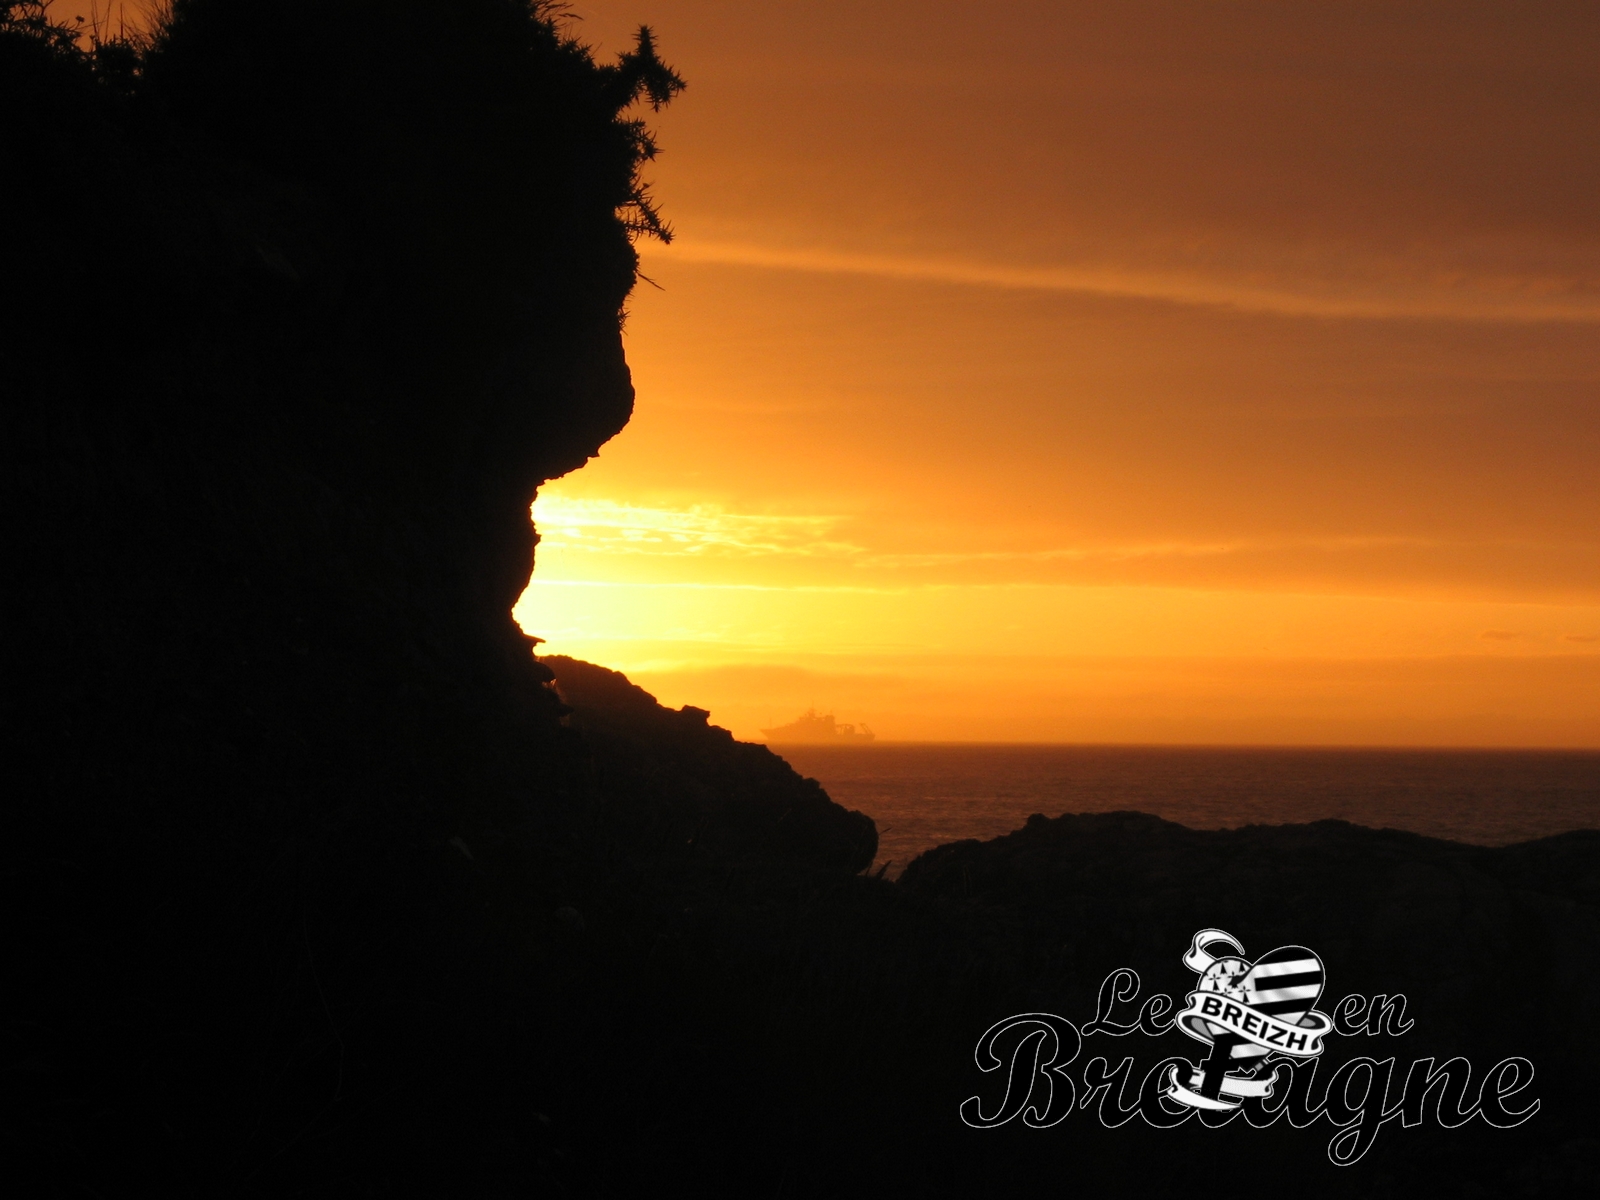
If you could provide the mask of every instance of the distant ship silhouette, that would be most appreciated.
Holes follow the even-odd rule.
[[[831,744],[872,742],[876,737],[863,722],[859,732],[854,724],[838,724],[832,714],[818,714],[813,708],[808,711],[789,724],[760,730],[769,741],[779,743],[827,743]]]

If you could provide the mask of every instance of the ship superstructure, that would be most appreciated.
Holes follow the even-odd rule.
[[[813,709],[809,709],[792,723],[760,730],[768,741],[775,743],[814,743],[837,744],[873,742],[876,735],[864,724],[838,723],[832,714],[819,714]]]

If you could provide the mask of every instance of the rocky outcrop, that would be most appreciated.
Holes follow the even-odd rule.
[[[645,39],[619,62],[601,63],[559,29],[548,6],[517,0],[394,3],[179,0],[153,42],[87,45],[26,0],[0,3],[0,485],[4,485],[7,882],[23,921],[14,955],[30,986],[17,1000],[6,1059],[30,1098],[23,1138],[71,1191],[138,1177],[180,1191],[328,1145],[382,1147],[396,1136],[447,1145],[479,1123],[447,1098],[464,1089],[494,1095],[528,930],[551,905],[586,808],[582,751],[509,615],[533,561],[528,506],[539,483],[580,465],[628,420],[633,397],[619,326],[637,261],[631,237],[655,220],[636,171],[654,148],[631,103],[668,100],[680,85]]]
[[[719,857],[785,860],[853,872],[868,868],[877,852],[877,833],[871,818],[835,804],[816,781],[802,777],[766,746],[736,741],[729,731],[709,723],[709,712],[689,706],[669,710],[618,672],[563,656],[544,656],[540,661],[554,673],[556,689],[571,710],[568,723],[582,734],[602,808],[599,818],[607,839],[651,851],[687,851]]]
[[[1339,822],[1198,831],[1142,813],[1033,816],[1023,829],[986,843],[958,842],[932,849],[909,864],[899,884],[912,893],[1013,912],[1087,973],[1118,956],[1170,975],[1173,950],[1200,928],[1223,927],[1260,952],[1282,944],[1312,945],[1335,969],[1328,986],[1351,992],[1403,992],[1443,1041],[1477,1035],[1487,1028],[1514,1028],[1523,1044],[1538,1046],[1547,1061],[1580,1062],[1600,1072],[1600,1047],[1583,1031],[1600,1001],[1600,965],[1577,948],[1600,944],[1600,831],[1581,831],[1502,848],[1465,845],[1392,830],[1375,830]],[[1560,961],[1564,1000],[1558,1011],[1529,979],[1535,963]]]
[[[1086,1015],[1097,1010],[1092,989],[1113,966],[1138,970],[1148,989],[1182,996],[1196,981],[1177,961],[1198,929],[1221,928],[1236,936],[1254,957],[1280,946],[1310,946],[1327,969],[1324,1012],[1346,996],[1404,996],[1409,1029],[1400,1037],[1357,1034],[1346,1053],[1399,1056],[1403,1067],[1419,1057],[1466,1057],[1482,1071],[1511,1055],[1537,1064],[1538,1120],[1510,1134],[1483,1127],[1473,1139],[1417,1135],[1389,1163],[1410,1161],[1410,1172],[1528,1182],[1529,1194],[1574,1194],[1600,1173],[1600,1147],[1593,1142],[1594,1079],[1600,1078],[1600,1042],[1591,1034],[1600,1013],[1600,831],[1581,831],[1496,849],[1339,822],[1201,831],[1137,812],[1031,817],[1024,829],[988,842],[965,841],[934,848],[909,864],[898,885],[912,894],[989,912],[1021,926],[1024,938],[1054,955],[1063,978],[1076,981],[1058,1002]],[[1506,1175],[1506,1163],[1520,1161],[1520,1174]]]

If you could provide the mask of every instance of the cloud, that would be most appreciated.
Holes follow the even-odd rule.
[[[849,274],[946,284],[1125,297],[1291,316],[1379,319],[1436,319],[1475,321],[1600,323],[1600,298],[1579,291],[1549,294],[1539,281],[1484,279],[1475,287],[1458,276],[1431,287],[1427,282],[1379,282],[1335,288],[1305,277],[1294,284],[1269,285],[1218,275],[1112,266],[1021,266],[975,260],[864,253],[823,248],[796,248],[682,237],[669,249],[652,249],[650,253],[689,262],[832,274]]]
[[[943,652],[928,655],[855,657],[827,665],[808,655],[802,662],[715,667],[627,664],[626,673],[669,705],[690,704],[711,709],[713,721],[749,738],[813,705],[848,721],[866,720],[883,740],[1398,745],[1475,745],[1600,747],[1599,658],[1588,652],[1541,657],[1478,654],[1343,659],[1293,658],[998,656]]]
[[[1057,528],[924,519],[909,525],[886,518],[872,498],[851,497],[831,513],[805,512],[805,501],[791,496],[787,512],[743,512],[677,495],[637,502],[600,496],[572,497],[553,487],[542,494],[532,510],[541,535],[538,580],[545,584],[612,583],[646,586],[893,593],[939,586],[1141,586],[1352,595],[1531,600],[1590,606],[1600,605],[1600,582],[1591,545],[1564,540],[1385,535],[1158,536],[1097,538]],[[1492,616],[1483,625],[1516,624],[1527,642],[1532,629]],[[1538,629],[1538,636],[1558,638],[1560,627]]]
[[[1439,539],[1410,537],[1314,537],[1308,538],[1240,539],[1223,542],[1181,542],[1173,541],[1051,548],[1031,550],[995,550],[873,554],[862,561],[875,565],[889,567],[910,567],[963,564],[982,562],[1021,562],[1115,563],[1166,559],[1189,560],[1299,551],[1338,553],[1396,549],[1415,550],[1445,545]]]
[[[1215,559],[1296,550],[1341,553],[1392,549],[1415,550],[1443,545],[1436,539],[1408,537],[1361,537],[1168,541],[1010,549],[904,551],[864,546],[835,532],[850,518],[834,515],[788,515],[732,513],[710,502],[679,507],[641,505],[607,499],[575,499],[549,493],[537,499],[532,510],[543,548],[608,554],[686,557],[783,555],[846,560],[852,567],[894,569],[968,566],[981,563],[1120,563],[1154,560]]]
[[[683,508],[650,507],[602,499],[577,499],[542,495],[532,507],[543,547],[609,554],[686,557],[783,555],[849,557],[863,552],[859,546],[827,536],[840,519],[836,517],[730,513],[713,504],[698,504]]]
[[[1600,636],[1594,635],[1565,635],[1564,640],[1569,642],[1586,644],[1600,642]]]

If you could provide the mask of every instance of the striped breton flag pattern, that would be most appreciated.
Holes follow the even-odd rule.
[[[1324,985],[1324,971],[1322,961],[1314,952],[1303,946],[1287,946],[1272,951],[1260,958],[1243,979],[1244,1002],[1255,1011],[1263,1012],[1288,1023],[1295,1023],[1317,1003]],[[1232,1047],[1231,1059],[1254,1060],[1265,1056],[1273,1050],[1248,1042],[1243,1042]]]

